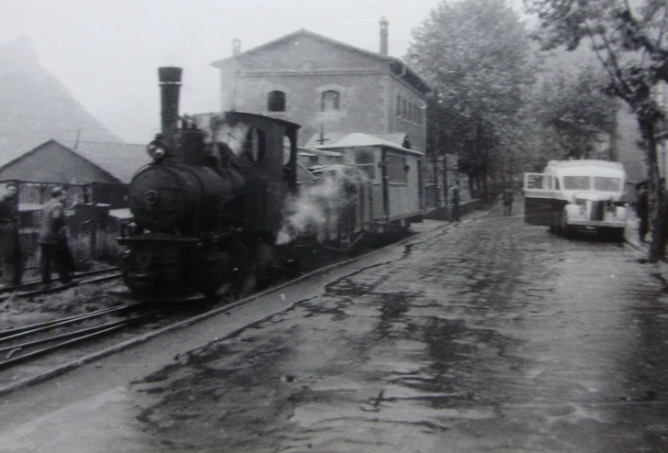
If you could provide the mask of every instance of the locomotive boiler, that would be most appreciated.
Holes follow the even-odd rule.
[[[153,161],[138,171],[131,182],[129,200],[135,224],[118,241],[125,249],[122,264],[124,282],[138,299],[181,300],[209,296],[226,288],[244,292],[264,270],[260,268],[275,259],[276,234],[280,231],[285,198],[296,189],[297,124],[252,114],[234,112],[179,118],[178,109],[181,68],[160,68],[162,132],[146,147]]]

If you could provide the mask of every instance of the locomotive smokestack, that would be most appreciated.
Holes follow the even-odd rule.
[[[380,21],[380,55],[388,55],[388,31],[389,23],[384,15]]]
[[[162,132],[165,138],[174,150],[176,137],[178,126],[179,94],[180,90],[182,69],[177,67],[162,67],[158,69],[161,92],[161,108]]]

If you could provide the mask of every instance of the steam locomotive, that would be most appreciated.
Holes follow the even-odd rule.
[[[136,298],[144,300],[193,300],[228,291],[244,294],[251,291],[271,270],[299,263],[299,251],[314,243],[343,249],[352,245],[364,232],[384,232],[392,226],[406,227],[422,218],[423,207],[413,207],[402,216],[390,215],[389,191],[378,190],[378,183],[388,182],[384,166],[389,150],[381,150],[371,165],[382,170],[372,178],[356,165],[337,165],[311,172],[298,162],[297,132],[300,126],[288,121],[248,113],[230,112],[179,117],[178,108],[182,68],[166,67],[158,70],[160,82],[162,130],[146,148],[153,162],[138,170],[130,185],[129,201],[134,220],[118,240],[124,249],[121,264],[124,281]],[[420,153],[412,153],[416,163],[422,159]],[[411,187],[414,192],[422,191],[422,187]]]

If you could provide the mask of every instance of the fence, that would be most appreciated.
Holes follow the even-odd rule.
[[[127,212],[127,202],[128,186],[120,184],[72,184],[65,186],[58,184],[17,181],[19,190],[19,228],[25,268],[28,274],[40,266],[40,251],[38,243],[42,206],[51,199],[51,190],[57,186],[63,187],[67,194],[66,208],[69,245],[79,271],[90,267],[97,261],[113,263],[119,250],[116,240],[120,233],[121,218],[115,214],[119,212]]]

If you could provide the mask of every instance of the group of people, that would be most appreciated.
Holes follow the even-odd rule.
[[[54,265],[62,283],[68,284],[72,283],[75,267],[73,258],[68,247],[66,231],[66,191],[61,187],[54,187],[51,191],[51,200],[42,207],[42,214],[41,225],[38,240],[41,252],[42,283],[49,284],[52,278],[51,270]],[[5,185],[5,191],[0,201],[0,259],[2,266],[4,286],[15,286],[20,284],[23,276],[23,256],[21,248],[19,230],[18,191],[18,184],[10,182]]]

